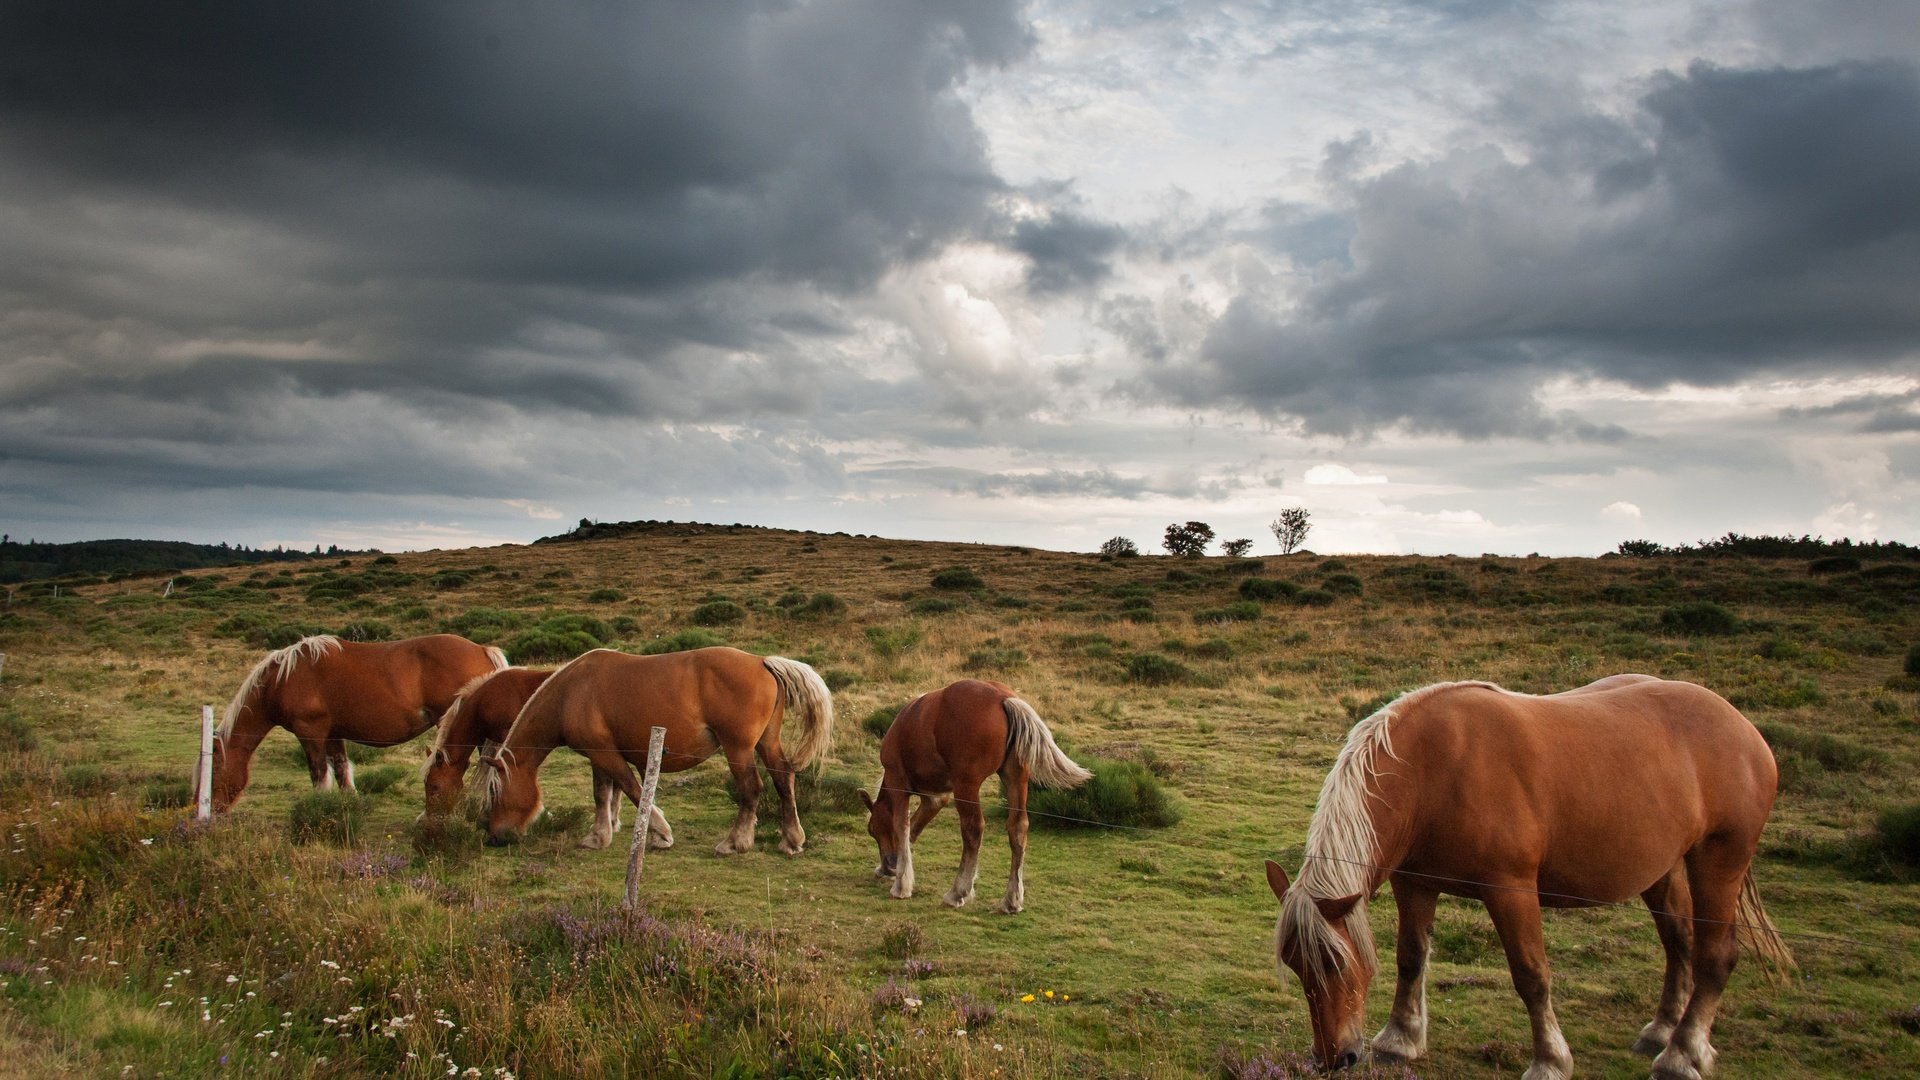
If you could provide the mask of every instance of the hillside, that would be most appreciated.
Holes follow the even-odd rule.
[[[17,542],[10,540],[0,541],[0,584],[48,579],[144,576],[235,565],[247,565],[271,562],[298,562],[319,558],[374,554],[378,552],[344,551],[336,547],[308,552],[198,544],[188,542],[121,539],[59,543]]]
[[[1870,839],[1883,812],[1911,801],[1920,759],[1920,683],[1902,671],[1920,631],[1920,572],[1900,558],[1810,570],[1810,560],[1676,554],[1600,559],[1375,557],[1128,558],[714,525],[632,523],[594,538],[196,572],[174,586],[134,579],[18,598],[0,614],[0,806],[12,842],[0,857],[0,1036],[18,1061],[85,1074],[198,1075],[221,1068],[272,1075],[443,1075],[449,1065],[526,1077],[598,1072],[746,1076],[1289,1076],[1311,1039],[1298,984],[1276,975],[1264,858],[1295,868],[1316,792],[1348,727],[1398,691],[1469,677],[1542,694],[1626,670],[1697,681],[1727,696],[1763,729],[1782,764],[1782,790],[1754,872],[1771,916],[1791,937],[1804,978],[1777,989],[1742,965],[1714,1033],[1726,1076],[1909,1075],[1920,1071],[1920,883]],[[319,630],[375,639],[451,630],[547,666],[599,644],[636,652],[720,642],[812,663],[832,686],[839,719],[833,760],[802,780],[806,853],[786,859],[765,806],[754,850],[722,860],[710,852],[733,815],[719,762],[662,777],[660,799],[680,842],[647,857],[642,920],[618,916],[628,832],[602,852],[575,848],[590,797],[584,762],[561,750],[542,769],[547,822],[517,847],[483,850],[473,828],[440,835],[417,827],[424,742],[356,753],[365,815],[347,843],[293,842],[292,817],[308,813],[306,769],[284,731],[262,744],[245,799],[210,831],[178,824],[201,704],[222,706],[263,650]],[[915,848],[921,888],[905,902],[887,898],[854,789],[878,776],[877,732],[911,696],[966,676],[1005,680],[1032,702],[1076,760],[1137,766],[1173,796],[1181,820],[1168,827],[1095,828],[1036,820],[1027,857],[1025,913],[991,914],[1008,862],[1005,836],[989,817],[977,900],[956,912],[939,903],[959,858],[954,814],[940,816]],[[1659,946],[1644,910],[1630,906],[1555,912],[1546,927],[1556,1006],[1581,1075],[1645,1075],[1628,1047],[1659,996]],[[1429,1077],[1511,1077],[1523,1068],[1528,1024],[1479,905],[1447,899],[1436,928]],[[1384,891],[1371,910],[1382,959],[1367,1030],[1377,1030],[1392,994],[1393,905]]]

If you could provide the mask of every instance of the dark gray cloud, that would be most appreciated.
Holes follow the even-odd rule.
[[[1618,438],[1622,432],[1544,409],[1536,392],[1547,379],[1570,374],[1614,378],[1642,387],[1725,384],[1767,373],[1911,363],[1920,331],[1920,200],[1920,76],[1913,65],[1888,62],[1801,69],[1736,70],[1703,64],[1658,78],[1631,117],[1554,114],[1528,131],[1522,159],[1486,146],[1376,172],[1337,169],[1332,175],[1351,220],[1350,265],[1324,257],[1329,225],[1314,221],[1296,250],[1321,270],[1295,302],[1251,291],[1238,296],[1211,327],[1197,356],[1148,368],[1152,391],[1195,405],[1233,403],[1298,420],[1308,431],[1352,435],[1390,424],[1475,436]],[[1266,233],[1292,254],[1285,229]]]
[[[599,3],[538,10],[506,2],[214,4],[167,10],[141,4],[12,4],[0,14],[0,303],[0,417],[84,413],[111,399],[155,399],[217,415],[260,413],[288,394],[335,402],[361,392],[437,417],[496,403],[495,421],[512,424],[523,413],[705,421],[808,412],[821,394],[807,348],[845,332],[825,296],[863,292],[891,267],[930,255],[957,238],[998,234],[1000,183],[957,88],[972,69],[1009,63],[1031,44],[1014,2],[828,0],[818,3]],[[134,411],[120,418],[137,438],[150,421]]]
[[[1113,224],[1094,221],[1070,211],[1055,210],[1046,217],[1021,221],[1015,225],[1009,243],[1011,249],[1027,256],[1030,262],[1027,278],[1028,289],[1039,294],[1058,293],[1099,283],[1112,275],[1111,258],[1126,240],[1126,232]]]

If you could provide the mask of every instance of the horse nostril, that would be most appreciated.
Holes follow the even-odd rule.
[[[1334,1063],[1334,1070],[1342,1070],[1350,1068],[1356,1065],[1358,1061],[1358,1055],[1352,1051],[1347,1051],[1341,1055]]]

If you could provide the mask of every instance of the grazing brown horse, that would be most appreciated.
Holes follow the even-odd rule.
[[[381,643],[355,643],[329,635],[314,636],[270,653],[255,665],[224,712],[214,746],[212,803],[215,810],[226,811],[239,797],[249,781],[251,759],[259,743],[274,727],[286,727],[301,743],[315,788],[353,788],[352,767],[344,749],[346,740],[383,747],[409,741],[436,723],[462,687],[477,676],[508,666],[500,649],[480,646],[457,635],[440,634]]]
[[[661,772],[690,769],[717,752],[723,752],[734,781],[739,810],[732,830],[714,851],[722,856],[751,849],[762,782],[753,762],[756,751],[770,775],[782,807],[780,851],[797,856],[806,842],[793,795],[793,772],[822,756],[832,740],[833,711],[830,692],[813,668],[796,661],[719,647],[638,657],[606,649],[590,651],[558,669],[527,702],[497,751],[480,759],[491,769],[488,779],[489,844],[501,844],[525,829],[543,807],[536,772],[556,746],[573,747],[637,803],[642,789],[629,763],[645,766],[653,725],[666,728]],[[791,748],[782,748],[783,720],[789,712],[797,723]]]
[[[1075,787],[1093,775],[1066,757],[1035,710],[1002,683],[964,679],[914,699],[896,717],[881,742],[883,773],[876,796],[860,795],[869,812],[868,830],[879,845],[881,861],[875,876],[892,877],[891,897],[910,898],[914,887],[912,845],[930,821],[950,802],[957,803],[963,842],[962,866],[943,903],[958,908],[972,897],[978,872],[978,854],[985,825],[979,790],[987,777],[998,774],[1007,808],[1011,864],[1006,893],[994,911],[1005,914],[1019,913],[1024,903],[1023,863],[1028,829],[1027,801],[1029,781],[1048,788]],[[919,809],[908,819],[908,795],[919,795]]]
[[[476,749],[488,750],[501,744],[523,705],[554,672],[520,667],[510,667],[475,678],[460,692],[441,719],[435,743],[421,769],[427,816],[441,816],[451,811],[463,792],[464,778]],[[594,827],[580,843],[584,848],[605,848],[619,827],[619,790],[613,778],[596,767],[593,771],[596,813]],[[650,846],[661,849],[672,845],[672,834],[664,816],[655,808]]]
[[[1540,910],[1645,900],[1667,955],[1663,997],[1633,1048],[1654,1058],[1653,1076],[1697,1080],[1713,1068],[1710,1028],[1742,942],[1778,973],[1792,968],[1792,957],[1761,906],[1749,866],[1775,796],[1777,768],[1765,740],[1733,706],[1702,686],[1623,674],[1551,697],[1525,696],[1482,682],[1440,684],[1407,694],[1355,726],[1324,784],[1307,836],[1304,866],[1295,885],[1269,860],[1268,883],[1281,903],[1276,932],[1277,961],[1300,977],[1309,1006],[1316,1054],[1327,1068],[1354,1064],[1362,1054],[1366,992],[1376,964],[1366,911],[1368,895],[1390,880],[1398,909],[1397,986],[1390,1018],[1371,1046],[1382,1059],[1414,1059],[1427,1048],[1424,976],[1439,893],[1476,898],[1485,905],[1504,946],[1514,987],[1531,1015],[1534,1059],[1525,1080],[1564,1080],[1573,1063],[1552,1008]]]

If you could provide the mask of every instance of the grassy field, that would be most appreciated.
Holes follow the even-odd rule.
[[[1755,868],[1763,897],[1803,967],[1795,985],[1775,988],[1743,964],[1714,1033],[1726,1076],[1920,1075],[1920,884],[1875,838],[1882,813],[1920,798],[1920,684],[1902,668],[1920,633],[1920,571],[1899,563],[1813,574],[1805,560],[1291,557],[1260,560],[1129,558],[666,523],[615,539],[197,572],[172,584],[153,578],[17,589],[0,614],[0,891],[0,1075],[343,1075],[1046,1076],[1292,1075],[1310,1037],[1299,988],[1276,975],[1264,858],[1295,868],[1317,788],[1350,724],[1398,691],[1461,677],[1546,693],[1626,670],[1697,681],[1726,695],[1765,731],[1782,763],[1782,792]],[[788,860],[765,814],[754,851],[723,860],[710,854],[733,813],[717,763],[662,778],[660,800],[680,843],[647,858],[642,917],[620,916],[627,832],[607,851],[578,850],[590,796],[586,763],[563,750],[542,770],[549,814],[522,845],[486,850],[464,822],[441,834],[417,827],[424,742],[355,755],[367,795],[348,806],[313,807],[296,743],[282,731],[263,743],[245,799],[208,830],[183,820],[200,705],[222,706],[262,651],[314,631],[389,638],[445,630],[504,646],[516,661],[550,665],[596,643],[634,651],[721,642],[811,662],[835,690],[837,746],[802,804],[808,851]],[[1004,835],[990,818],[977,899],[959,912],[939,904],[959,857],[956,818],[938,819],[917,847],[918,895],[889,900],[852,787],[878,777],[876,724],[916,694],[968,675],[1005,680],[1035,705],[1076,759],[1138,762],[1172,795],[1181,820],[1167,827],[1097,828],[1035,822],[1023,915],[992,915],[1007,865]],[[1622,906],[1548,915],[1556,1006],[1582,1076],[1645,1075],[1628,1048],[1659,994],[1659,948],[1645,911]],[[1438,917],[1426,1077],[1514,1076],[1526,1065],[1528,1027],[1491,928],[1477,905],[1451,901]],[[295,816],[354,824],[347,840],[294,840]],[[1384,892],[1372,909],[1382,949],[1392,950],[1392,903]],[[1385,1018],[1391,976],[1374,986],[1370,1031]]]

